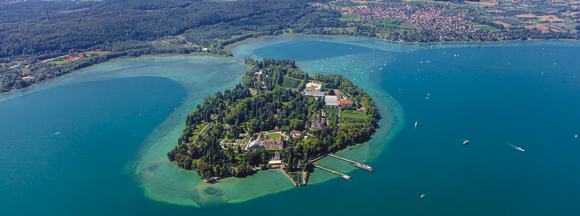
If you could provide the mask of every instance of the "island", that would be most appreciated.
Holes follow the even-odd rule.
[[[251,67],[242,78],[242,83],[229,90],[218,92],[208,97],[188,115],[183,132],[176,145],[168,154],[169,160],[186,170],[195,170],[199,176],[209,182],[226,177],[244,177],[264,169],[280,169],[284,171],[301,173],[304,180],[313,169],[313,161],[323,156],[369,140],[377,128],[380,115],[372,98],[365,92],[350,81],[339,75],[311,75],[298,69],[294,61],[265,59],[260,61],[252,60],[244,61]]]

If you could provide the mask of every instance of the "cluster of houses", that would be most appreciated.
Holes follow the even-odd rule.
[[[50,63],[56,61],[67,61],[69,62],[76,61],[83,58],[101,55],[109,54],[112,52],[108,51],[95,50],[95,51],[80,52],[75,54],[70,54],[57,57],[43,60],[42,63]]]
[[[244,145],[244,150],[266,149],[272,151],[280,151],[284,149],[286,140],[290,137],[295,138],[299,138],[304,135],[301,131],[294,130],[287,134],[283,134],[282,132],[262,133],[257,136],[256,139],[243,142],[238,144]],[[353,105],[353,101],[349,100],[341,91],[334,89],[327,92],[321,91],[322,87],[322,83],[310,82],[305,85],[305,89],[302,94],[306,96],[311,96],[324,101],[326,106],[349,106]],[[325,128],[327,125],[327,115],[323,109],[314,119],[310,124],[310,128]],[[271,167],[277,167],[282,166],[282,161],[278,158],[275,157],[267,163]],[[260,82],[263,78],[264,72],[260,70],[254,73],[255,77]],[[272,133],[278,133],[279,135],[272,136]],[[237,141],[235,145],[238,145]]]
[[[326,106],[349,106],[353,105],[353,101],[349,100],[344,93],[343,94],[340,90],[334,89],[330,90],[328,93],[326,92],[321,91],[322,85],[323,84],[312,82],[306,84],[305,89],[302,93],[306,96],[311,96],[317,98],[323,98],[324,101]]]

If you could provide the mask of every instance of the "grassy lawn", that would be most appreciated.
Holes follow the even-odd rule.
[[[346,111],[341,111],[340,118],[341,118],[341,122],[348,121],[359,121],[366,120],[367,116],[363,113],[358,111],[348,110],[344,110]]]
[[[277,139],[282,137],[283,136],[279,133],[275,132],[274,133],[270,133],[266,134],[267,137],[273,139]]]
[[[488,25],[476,25],[474,26],[480,29],[480,30],[489,31],[495,31],[499,30],[498,28]]]
[[[57,61],[53,61],[50,63],[57,65],[62,65],[70,63],[72,61],[62,60],[55,60]]]
[[[348,16],[343,16],[339,18],[340,21],[345,22],[351,22],[358,21],[358,18],[355,16],[350,16],[346,15]]]
[[[284,77],[283,81],[282,86],[288,88],[297,88],[302,82],[302,80],[301,80],[287,76],[284,76]]]
[[[325,111],[330,124],[330,127],[334,127],[335,125],[336,122],[337,124],[338,110],[335,108],[325,108]]]

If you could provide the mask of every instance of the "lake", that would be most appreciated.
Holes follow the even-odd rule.
[[[93,66],[31,89],[0,97],[0,212],[6,215],[31,215],[40,213],[50,215],[153,215],[178,213],[204,215],[253,215],[257,213],[285,215],[307,214],[332,215],[570,215],[580,211],[580,172],[575,172],[580,163],[580,111],[579,44],[572,42],[521,42],[517,43],[408,45],[356,38],[330,38],[301,36],[261,40],[240,46],[234,52],[237,57],[296,59],[301,67],[308,72],[342,74],[370,93],[381,106],[381,128],[370,142],[338,154],[367,162],[376,169],[373,173],[357,170],[346,164],[331,160],[320,161],[325,165],[351,174],[350,182],[316,170],[313,176],[313,185],[294,190],[290,183],[277,172],[262,172],[247,179],[229,179],[217,185],[203,185],[194,173],[180,170],[166,161],[165,155],[175,142],[188,111],[210,93],[232,87],[238,82],[246,68],[232,59],[203,56],[147,57],[117,60]],[[470,144],[462,145],[464,139],[470,139]],[[514,149],[521,146],[525,152]]]

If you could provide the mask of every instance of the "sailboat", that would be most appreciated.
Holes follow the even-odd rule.
[[[468,139],[463,139],[465,140],[461,143],[464,145],[466,145],[470,143],[470,140]]]

